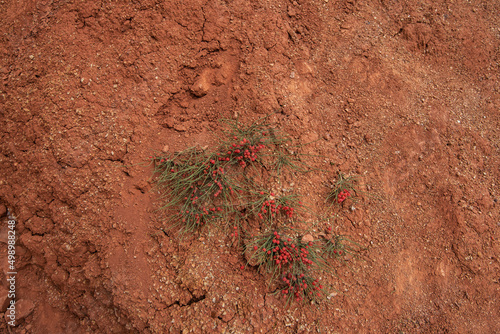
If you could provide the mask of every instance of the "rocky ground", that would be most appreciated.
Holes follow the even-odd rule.
[[[16,268],[17,326],[10,329],[1,321],[1,332],[22,333],[489,333],[500,332],[500,203],[500,64],[500,2],[471,0],[403,1],[333,0],[95,1],[9,0],[0,2],[0,192],[2,288],[0,292],[1,312],[5,312],[8,232],[7,209],[17,218]],[[282,299],[271,294],[261,272],[246,264],[241,252],[222,231],[215,230],[180,239],[176,233],[162,233],[164,224],[148,158],[155,151],[172,152],[196,145],[211,147],[219,142],[222,117],[250,122],[269,113],[271,125],[290,135],[310,157],[308,164],[323,171],[302,176],[285,175],[282,184],[300,194],[315,213],[324,209],[323,194],[339,172],[357,176],[362,196],[340,208],[333,229],[368,248],[358,257],[337,265],[338,277],[322,276],[332,293],[318,305],[296,303],[284,308]],[[316,237],[326,226],[313,225],[310,232]]]

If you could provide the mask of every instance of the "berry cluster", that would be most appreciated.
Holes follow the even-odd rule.
[[[337,252],[337,250],[333,250],[334,255],[335,254],[342,255],[342,250],[338,250]]]
[[[263,191],[259,191],[261,192],[255,193],[258,197],[257,201],[253,203],[253,212],[260,220],[264,220],[268,222],[272,222],[275,218],[279,217],[283,217],[289,219],[293,218],[296,210],[294,207],[298,204],[298,205],[302,205],[300,201],[296,201],[295,197],[291,196],[275,197],[275,194],[273,193],[268,194]]]
[[[254,241],[252,258],[256,260],[259,265],[264,265],[269,272],[278,273],[288,272],[301,274],[305,274],[311,270],[321,265],[320,261],[316,253],[311,251],[312,242],[305,244],[296,238],[290,238],[275,231],[271,233],[269,232],[263,235],[263,238]]]
[[[232,227],[234,228],[234,230],[230,235],[231,239],[233,237],[237,237],[238,235],[238,227],[236,226]]]
[[[292,207],[286,206],[284,206],[282,207],[287,217],[290,218],[292,217],[294,212],[294,208]],[[279,207],[278,210],[280,209]]]
[[[231,143],[226,153],[226,157],[221,159],[228,161],[235,159],[242,168],[245,168],[248,164],[257,160],[257,155],[260,151],[266,147],[262,142],[265,139],[261,138],[259,142],[252,143],[249,139],[245,138],[238,142],[238,137],[234,135],[233,139],[237,142]]]
[[[295,209],[293,207],[286,205],[278,204],[277,205],[276,200],[272,199],[271,200],[267,200],[263,202],[259,213],[258,212],[258,216],[260,219],[264,219],[264,215],[268,214],[273,218],[275,217],[278,212],[279,214],[280,210],[282,210],[286,216],[288,218],[292,218]],[[273,196],[273,194],[270,195]],[[263,193],[262,191],[261,194]]]
[[[287,273],[282,277],[282,281],[285,283],[285,287],[281,289],[282,295],[289,295],[289,297],[294,296],[296,301],[301,301],[306,298],[310,299],[314,299],[316,297],[320,297],[323,286],[319,283],[318,279],[314,279],[309,276],[307,276],[303,273],[297,274]]]
[[[337,202],[340,203],[344,202],[351,194],[350,193],[347,189],[345,189],[338,194]]]
[[[191,212],[193,211],[186,210],[185,212],[186,214],[182,220],[183,223],[189,223],[193,224],[197,226],[200,226],[205,224],[205,220],[203,216],[203,214],[197,213]]]
[[[216,160],[212,159],[209,160],[210,164],[205,162],[204,174],[209,174],[209,173],[214,177],[217,175],[224,175],[225,172],[223,167],[211,166],[216,163]]]
[[[343,173],[339,172],[337,179],[337,181],[333,184],[331,186],[332,189],[328,195],[327,200],[330,200],[339,204],[343,203],[348,197],[353,197],[358,195],[356,188],[357,178],[353,176],[345,176]]]
[[[220,163],[220,161],[226,161],[225,158],[221,158],[214,155],[207,160],[203,164],[203,175],[198,176],[198,183],[202,182],[201,183],[206,186],[206,190],[207,194],[213,195],[214,198],[218,197],[224,190],[231,194],[234,194],[233,188],[229,184],[224,163]]]
[[[221,212],[224,210],[220,207],[215,207],[209,208],[203,207],[199,210],[196,206],[192,206],[186,210],[182,210],[178,213],[179,219],[184,225],[190,229],[193,229],[205,225],[207,221],[209,221],[213,219],[217,219],[221,217]]]

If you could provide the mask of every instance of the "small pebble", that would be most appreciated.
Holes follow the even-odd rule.
[[[301,241],[303,242],[301,243],[307,243],[312,242],[314,241],[314,237],[310,234],[307,234],[303,236]]]

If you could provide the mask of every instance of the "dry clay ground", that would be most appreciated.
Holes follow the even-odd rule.
[[[17,217],[17,326],[10,333],[315,333],[500,333],[500,220],[499,215],[500,117],[499,112],[500,2],[496,0],[378,1],[346,0],[83,1],[9,0],[0,2],[0,165],[0,192],[2,283],[6,287],[6,207]],[[283,300],[269,293],[266,280],[254,267],[239,268],[246,260],[224,231],[213,230],[180,240],[175,233],[161,233],[163,223],[147,157],[155,150],[172,152],[195,145],[212,147],[220,138],[220,118],[236,118],[248,122],[271,113],[270,122],[304,146],[301,153],[315,154],[306,163],[323,170],[305,175],[284,174],[281,186],[299,193],[315,213],[324,210],[324,194],[338,171],[357,176],[364,195],[338,209],[339,219],[331,223],[335,232],[346,235],[368,248],[358,257],[337,264],[338,278],[326,275],[320,277],[332,294],[319,305],[296,304],[283,308]],[[327,227],[326,222],[309,226],[315,237]],[[0,331],[9,332],[2,320]]]

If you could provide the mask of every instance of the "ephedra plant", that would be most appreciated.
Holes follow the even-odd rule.
[[[172,154],[160,154],[150,157],[155,167],[157,186],[161,193],[165,204],[161,208],[166,212],[168,228],[176,228],[183,234],[196,232],[205,227],[227,228],[229,237],[243,241],[243,251],[248,260],[248,264],[271,274],[271,280],[279,286],[278,290],[288,301],[318,301],[324,294],[324,288],[317,278],[318,273],[328,271],[329,260],[342,255],[345,250],[337,252],[336,247],[342,244],[328,240],[304,241],[304,232],[295,229],[294,225],[304,208],[297,194],[277,194],[270,190],[262,171],[277,179],[285,169],[302,173],[307,171],[307,167],[301,160],[291,140],[269,125],[266,117],[247,126],[236,121],[225,121],[226,127],[220,144],[211,150],[194,147]],[[338,185],[346,189],[329,194],[329,199],[334,198],[338,200],[355,192],[348,178]],[[256,237],[251,235],[258,230]]]

